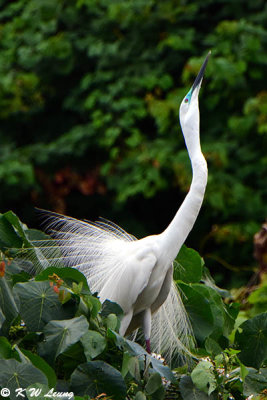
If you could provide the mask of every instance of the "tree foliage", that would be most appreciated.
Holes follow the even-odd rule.
[[[9,209],[11,204],[26,213],[30,198],[36,204],[78,216],[89,217],[98,212],[109,217],[116,214],[119,220],[127,220],[122,211],[129,211],[137,223],[127,222],[136,234],[164,228],[190,185],[191,175],[189,163],[178,121],[179,103],[190,86],[204,57],[211,48],[212,54],[201,93],[201,133],[204,152],[209,164],[209,179],[204,208],[199,221],[199,233],[194,242],[208,252],[220,243],[219,256],[233,262],[251,264],[251,239],[266,215],[266,144],[267,122],[266,118],[267,94],[264,85],[266,72],[267,14],[264,0],[230,2],[226,1],[171,1],[158,2],[154,0],[17,0],[11,2],[3,0],[0,12],[0,161],[1,207]],[[238,256],[233,251],[237,244],[241,244]],[[88,211],[88,205],[97,209]],[[77,211],[77,201],[82,206]],[[100,206],[95,202],[103,199]]]
[[[14,212],[0,214],[0,364],[0,389],[9,388],[11,400],[17,398],[17,388],[25,390],[30,398],[32,393],[39,393],[38,399],[43,399],[45,394],[53,392],[74,393],[76,400],[102,399],[153,400],[167,399],[198,400],[221,400],[234,399],[243,400],[253,395],[256,400],[263,400],[267,384],[267,313],[257,313],[255,290],[253,306],[243,300],[243,305],[234,301],[232,294],[217,287],[209,275],[203,261],[196,251],[183,247],[177,259],[174,276],[178,287],[183,292],[183,299],[197,342],[193,350],[194,358],[188,364],[167,366],[160,355],[150,356],[140,344],[118,335],[122,310],[118,305],[107,300],[101,305],[96,293],[91,293],[84,276],[77,270],[50,266],[34,277],[29,273],[39,269],[39,260],[35,256],[30,263],[25,257],[26,248],[34,248],[29,237],[38,234],[19,221]],[[194,268],[198,278],[190,282]],[[20,245],[12,246],[13,239],[15,245],[20,239]],[[184,275],[179,275],[181,269]],[[199,276],[200,265],[202,272]]]

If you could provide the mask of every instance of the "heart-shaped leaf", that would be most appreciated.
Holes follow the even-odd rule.
[[[239,359],[247,366],[253,367],[258,369],[261,365],[267,358],[267,313],[263,313],[258,315],[253,318],[246,321],[239,326],[238,330],[235,335],[235,342],[238,347],[241,351],[238,355]]]
[[[106,347],[106,339],[99,333],[95,331],[89,330],[81,337],[81,342],[84,348],[84,352],[87,360],[90,361],[95,358],[100,354],[103,352]]]
[[[28,329],[32,331],[41,331],[46,323],[52,319],[63,319],[74,316],[75,310],[74,306],[64,307],[61,304],[56,293],[52,289],[48,281],[42,281],[38,282],[34,281],[29,281],[31,282],[17,283],[14,287],[14,293],[19,297],[21,305],[20,310],[21,316],[25,322]]]
[[[1,360],[0,379],[0,386],[3,388],[8,388],[10,391],[10,396],[11,400],[16,399],[17,393],[14,391],[19,388],[26,389],[29,385],[37,383],[41,383],[47,385],[48,381],[46,376],[39,369],[34,366],[29,362],[20,362],[13,359],[7,360]]]
[[[78,317],[67,320],[57,321],[50,321],[45,327],[43,331],[45,336],[45,341],[41,343],[38,347],[40,355],[44,357],[48,362],[53,363],[57,356],[62,353],[66,350],[72,345],[79,341],[82,336],[87,332],[89,325],[88,320],[83,316]]]
[[[126,397],[126,385],[120,372],[108,364],[102,361],[90,361],[92,362],[85,363],[78,366],[71,376],[71,390],[76,394],[82,396],[88,395],[92,397],[95,397],[101,393],[105,393],[110,396],[117,400],[124,400]]]

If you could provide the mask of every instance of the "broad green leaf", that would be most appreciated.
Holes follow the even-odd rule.
[[[84,349],[80,341],[78,341],[72,345],[66,350],[61,354],[58,357],[58,362],[60,366],[61,364],[63,371],[64,369],[66,380],[70,377],[72,373],[79,364],[84,363],[87,361],[84,353]]]
[[[28,229],[27,226],[22,223],[19,219],[12,211],[9,211],[4,214],[5,219],[13,226],[13,228],[20,237],[22,239],[24,246],[31,246],[31,244],[26,235],[25,231]]]
[[[108,364],[102,361],[92,361],[79,365],[73,373],[71,377],[71,382],[70,387],[73,392],[77,395],[82,396],[87,395],[94,397],[102,393],[106,393],[107,395],[112,396],[117,400],[124,400],[126,397],[126,386],[122,376],[119,371],[114,368]]]
[[[265,389],[267,388],[267,368],[263,368],[258,371],[252,368],[248,368],[249,373],[246,376],[244,382],[244,395],[247,396],[255,396],[259,394]]]
[[[99,299],[96,297],[92,295],[88,295],[84,296],[84,301],[88,307],[90,311],[91,315],[92,318],[96,318],[98,314],[101,309],[102,305]]]
[[[113,314],[109,314],[106,318],[105,321],[106,327],[112,330],[116,330],[118,324],[118,320],[116,315],[112,313]]]
[[[100,314],[102,318],[107,317],[110,313],[117,315],[115,316],[119,316],[123,314],[123,311],[120,306],[116,303],[109,300],[105,300],[102,306],[102,309]]]
[[[210,272],[207,267],[204,266],[203,270],[203,274],[201,280],[201,281],[205,283],[205,285],[210,287],[218,292],[220,296],[224,297],[225,298],[231,298],[231,293],[227,290],[219,288],[216,284],[210,273]]]
[[[88,322],[84,316],[79,317],[66,320],[56,321],[51,321],[45,326],[43,330],[45,337],[45,341],[41,343],[38,347],[40,355],[46,359],[51,363],[53,363],[57,356],[65,351],[72,345],[79,341],[82,336],[87,332],[89,326]]]
[[[244,365],[248,366],[253,367],[258,369],[267,358],[267,313],[263,313],[258,315],[253,318],[246,321],[239,326],[238,330],[235,335],[235,343],[241,351],[238,356]]]
[[[9,212],[4,214],[0,214],[0,246],[1,250],[5,251],[8,248],[20,248],[22,245],[22,240],[19,235],[15,230],[11,223],[9,221],[7,217],[9,213],[14,214],[11,212]]]
[[[55,372],[46,361],[36,354],[33,353],[28,350],[22,349],[21,348],[22,353],[29,359],[34,366],[44,373],[47,378],[48,382],[48,386],[51,388],[55,388],[56,387],[57,379]]]
[[[203,262],[200,256],[195,250],[188,248],[184,245],[183,245],[177,256],[176,260],[179,266],[175,265],[174,278],[176,280],[181,280],[187,283],[197,283],[201,280],[202,274]]]
[[[107,338],[113,342],[118,349],[123,350],[126,344],[125,345],[126,340],[124,337],[120,336],[117,332],[113,331],[112,330],[108,328],[107,331]],[[133,353],[131,352],[132,355],[136,355],[136,353],[134,351]],[[145,351],[144,348],[143,350]]]
[[[148,395],[152,395],[154,393],[161,387],[162,387],[162,382],[161,375],[158,373],[153,373],[149,378],[147,383],[145,387],[146,392]]]
[[[162,377],[173,383],[177,380],[176,379],[173,373],[170,368],[166,365],[163,364],[162,361],[158,360],[155,358],[151,356],[150,355],[150,360],[154,371],[159,373]]]
[[[146,400],[146,397],[144,393],[140,391],[138,391],[135,396],[134,400]]]
[[[3,388],[7,387],[11,392],[10,396],[11,400],[16,399],[15,389],[20,388],[26,389],[29,385],[37,383],[41,383],[47,385],[48,381],[46,376],[37,368],[30,363],[22,362],[12,359],[7,360],[1,360],[0,379],[0,386]]]
[[[99,355],[105,350],[106,346],[106,339],[99,333],[95,331],[89,330],[80,338],[82,344],[84,348],[84,352],[87,360],[90,361],[95,358]]]
[[[47,398],[51,397],[53,396],[49,396],[50,392],[49,393],[50,390],[48,386],[43,384],[37,383],[36,384],[32,384],[27,387],[26,391],[27,397],[28,399],[47,400]]]
[[[180,390],[183,400],[215,400],[218,399],[216,398],[213,392],[210,396],[204,392],[200,390],[195,387],[192,380],[190,376],[185,376],[185,375],[181,378],[179,386]]]
[[[214,320],[213,315],[210,304],[208,300],[204,294],[198,292],[197,288],[191,285],[189,285],[179,282],[179,286],[184,294],[184,304],[193,328],[194,334],[197,339],[202,342],[206,338],[213,332],[214,328]]]
[[[13,348],[12,346],[6,337],[2,336],[1,338],[0,336],[0,359],[7,359],[14,358],[20,361],[20,358],[17,352]]]
[[[5,315],[4,315],[2,310],[0,306],[0,332],[2,327],[2,326],[5,320]]]
[[[139,382],[141,378],[140,372],[140,368],[139,361],[138,357],[131,356],[128,352],[124,352],[123,355],[123,360],[122,364],[121,373],[124,379],[128,372],[133,377]]]
[[[248,302],[253,305],[253,312],[256,314],[264,312],[267,310],[267,278],[265,282],[263,281],[261,285],[254,291],[250,294],[248,298]]]
[[[88,294],[90,294],[90,290],[88,286],[87,280],[86,278],[81,272],[74,268],[66,268],[48,267],[38,275],[35,278],[36,281],[41,281],[48,280],[48,277],[52,275],[54,273],[60,277],[68,286],[72,287],[72,283],[74,282],[78,284],[82,282],[83,286],[81,293]]]
[[[30,274],[24,271],[22,271],[16,274],[12,274],[12,282],[13,286],[17,283],[22,282],[26,282],[30,280],[31,276]]]
[[[63,307],[58,299],[58,295],[53,291],[48,281],[29,281],[31,282],[17,283],[14,287],[14,293],[19,297],[21,305],[20,308],[20,314],[25,322],[28,329],[32,331],[41,331],[46,323],[52,319],[63,319],[69,316],[73,316],[75,312],[75,306],[67,304]]]
[[[222,348],[221,347],[216,341],[209,337],[205,340],[205,348],[208,353],[214,357],[222,352]]]
[[[0,306],[2,313],[2,314],[5,319],[5,321],[3,321],[2,330],[5,334],[8,331],[11,323],[17,316],[19,311],[18,306],[16,302],[14,297],[15,293],[12,289],[11,285],[8,283],[5,277],[0,277]]]
[[[45,268],[48,264],[47,260],[44,261],[44,256],[40,249],[36,248],[31,241],[32,239],[34,240],[39,239],[45,240],[49,237],[42,232],[35,230],[31,230],[27,228],[12,211],[9,211],[4,214],[0,216],[0,245],[1,247],[1,238],[4,238],[5,247],[10,248],[11,251],[15,251],[17,257],[23,260],[24,266],[23,268],[27,268],[28,270],[33,271]],[[26,265],[26,260],[29,260],[28,265]],[[2,227],[4,231],[1,231]]]
[[[203,391],[209,395],[216,389],[216,380],[214,372],[214,368],[212,363],[208,361],[200,361],[191,373],[191,377],[194,384],[197,388]]]
[[[126,339],[124,343],[124,349],[128,351],[131,355],[136,356],[145,355],[149,356],[149,355],[145,349],[139,344],[133,341]]]
[[[193,327],[194,333],[197,339],[202,342],[207,337],[213,335],[219,337],[223,335],[227,336],[232,331],[235,321],[229,312],[227,307],[223,302],[219,294],[213,288],[200,284],[186,284],[178,281],[178,284],[184,294],[184,303]]]

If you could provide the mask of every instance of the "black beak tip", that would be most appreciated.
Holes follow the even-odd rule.
[[[211,51],[209,51],[204,61],[196,78],[193,84],[192,88],[192,92],[193,92],[195,88],[199,86],[203,78],[204,74],[209,58],[211,54]]]

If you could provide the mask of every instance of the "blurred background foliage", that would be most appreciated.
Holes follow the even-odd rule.
[[[253,256],[253,236],[260,228],[266,217],[267,173],[267,97],[266,78],[267,56],[267,6],[264,0],[247,1],[211,0],[206,1],[166,0],[161,2],[154,0],[1,0],[0,13],[0,212],[12,209],[31,226],[37,225],[33,209],[38,206],[80,218],[95,219],[100,215],[113,220],[138,237],[159,232],[165,228],[181,203],[190,186],[191,168],[178,120],[179,104],[191,85],[207,52],[212,51],[200,97],[202,147],[209,166],[209,180],[203,208],[187,243],[201,252],[218,283],[233,286],[245,282],[258,265]]]

